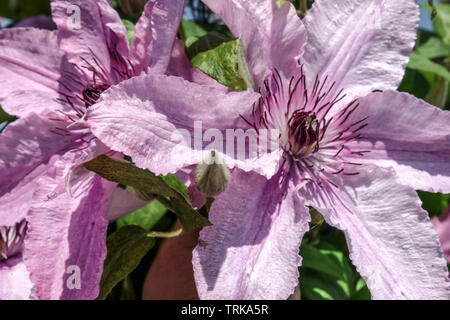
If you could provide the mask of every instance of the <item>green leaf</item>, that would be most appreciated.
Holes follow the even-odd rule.
[[[189,204],[181,194],[178,191],[173,189],[160,177],[158,177],[150,171],[138,168],[133,164],[128,162],[112,159],[104,155],[102,155],[84,164],[88,170],[95,172],[107,180],[115,182],[154,194],[166,197],[176,198]]]
[[[231,39],[233,36],[226,26],[222,24],[207,24],[189,20],[182,20],[180,28],[180,35],[183,42],[187,42],[189,38],[194,38],[198,39],[204,36],[209,32],[214,31],[222,34],[226,36]]]
[[[450,81],[450,72],[444,67],[432,61],[426,57],[416,52],[411,52],[410,60],[407,66],[408,68],[412,69],[426,72],[430,72],[443,78]]]
[[[189,37],[185,43],[187,48],[186,53],[190,60],[200,53],[203,52],[214,49],[223,43],[231,40],[230,38],[218,32],[212,31],[203,36],[199,37]]]
[[[179,185],[173,181],[174,177],[164,178],[172,184],[170,186],[161,176],[157,176],[148,170],[139,169],[132,163],[112,159],[104,155],[102,155],[88,162],[83,165],[89,170],[95,172],[104,178],[108,180],[146,192],[153,194],[158,196],[158,201],[174,212],[180,220],[185,231],[188,232],[198,228],[212,224],[208,220],[192,208],[189,198],[184,192]]]
[[[203,26],[193,21],[183,19],[181,23],[180,30],[180,34],[183,41],[184,42],[186,42],[188,38],[199,38],[207,34],[208,30]]]
[[[342,251],[336,249],[333,245],[322,243],[322,248],[316,248],[310,245],[302,244],[300,251],[302,258],[303,256],[300,280],[302,285],[301,290],[303,296],[309,299],[350,299],[355,292],[356,280],[352,267],[347,258]]]
[[[433,24],[436,32],[440,37],[444,43],[450,46],[450,4],[435,4],[437,14],[433,20]]]
[[[158,200],[163,204],[170,210],[175,213],[180,220],[184,230],[187,232],[190,232],[198,228],[211,225],[208,219],[203,216],[198,212],[191,207],[186,205],[182,202],[177,199],[171,198],[169,201],[165,198],[159,197]]]
[[[429,103],[442,109],[446,106],[447,97],[448,95],[449,81],[443,78],[439,77],[438,77],[425,98],[425,102],[426,101]]]
[[[16,120],[17,118],[6,113],[0,106],[0,123],[7,121],[8,122],[12,122]]]
[[[155,239],[147,237],[147,232],[142,228],[135,226],[127,226],[120,229],[107,238],[107,256],[104,263],[104,268],[100,285],[100,293],[98,299],[105,299],[106,297],[116,285],[131,273],[139,264],[141,260],[156,243]]]
[[[450,46],[446,45],[442,40],[437,37],[431,37],[427,40],[421,45],[417,47],[417,53],[427,58],[432,59],[450,56]]]
[[[119,229],[129,225],[135,225],[140,227],[146,230],[151,230],[161,219],[165,215],[167,211],[166,207],[156,200],[155,200],[150,203],[144,207],[132,213],[117,220],[117,226]]]
[[[419,196],[422,201],[422,205],[423,209],[427,211],[431,216],[437,216],[443,213],[447,208],[450,204],[450,194],[433,193],[429,192],[422,191],[418,191]]]
[[[192,67],[198,68],[222,84],[234,90],[245,90],[253,85],[248,80],[249,75],[248,68],[246,65],[245,58],[241,57],[246,55],[242,53],[242,44],[240,40],[233,40],[221,44],[215,48],[198,54],[191,60]]]
[[[356,288],[356,292],[351,298],[351,300],[370,300],[371,298],[371,294],[365,282],[362,278],[360,278],[357,283]]]
[[[325,273],[329,275],[337,278],[341,277],[342,270],[340,261],[335,259],[329,255],[322,251],[312,246],[308,245],[301,245],[300,253],[303,259],[302,267],[309,268]]]
[[[407,92],[414,95],[419,98],[424,99],[428,92],[430,88],[430,84],[424,76],[421,71],[414,70],[407,68],[403,79],[398,89],[398,90],[403,92]]]
[[[0,6],[0,16],[8,18],[17,21],[29,17],[40,15],[51,15],[50,2],[47,0],[2,0]]]
[[[6,113],[0,106],[0,133],[6,128],[8,124],[16,120],[17,118]]]
[[[127,40],[131,46],[131,44],[134,38],[135,34],[135,25],[131,21],[124,19],[122,19],[122,21],[126,29]]]
[[[165,176],[160,175],[163,181],[173,189],[177,191],[186,201],[187,203],[191,203],[190,197],[189,197],[188,193],[188,189],[186,185],[180,181],[176,175],[172,174],[167,174],[169,175]]]

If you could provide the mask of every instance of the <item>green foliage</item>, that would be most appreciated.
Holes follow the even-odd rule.
[[[370,299],[370,294],[364,281],[358,274],[351,262],[348,256],[348,252],[343,233],[323,223],[318,229],[309,232],[306,236],[300,248],[300,253],[303,259],[300,271],[300,279],[302,299],[335,300],[364,299]]]
[[[450,56],[450,46],[446,45],[440,38],[434,36],[429,38],[425,41],[425,42],[417,47],[417,53],[429,59],[432,59],[445,57]]]
[[[0,3],[0,16],[8,18],[17,21],[28,17],[40,15],[50,15],[50,0],[2,0]]]
[[[243,47],[241,42],[239,39],[222,43],[215,48],[198,54],[191,60],[192,67],[196,67],[216,80],[220,83],[234,90],[245,90],[249,87],[253,86],[251,82],[246,61]]]
[[[231,38],[215,31],[212,31],[198,38],[196,37],[190,37],[186,42],[187,50],[186,48],[186,53],[189,59],[193,58],[200,53],[208,51],[213,49],[225,42],[232,40]]]
[[[0,106],[0,123],[7,121],[8,122],[12,122],[16,120],[17,118],[6,113]]]
[[[433,24],[436,32],[440,37],[445,44],[449,46],[450,46],[450,4],[435,4],[436,11],[436,15],[434,19],[433,20]]]
[[[84,165],[87,169],[95,172],[104,178],[110,181],[116,182],[123,185],[132,187],[138,190],[156,195],[159,202],[175,213],[178,217],[183,226],[183,228],[186,232],[190,232],[195,229],[205,226],[210,225],[209,221],[192,208],[190,201],[185,188],[181,188],[179,183],[174,182],[174,176],[167,178],[163,178],[155,175],[149,171],[138,168],[133,164],[128,162],[115,160],[102,155]],[[166,180],[170,181],[170,185],[165,181]]]
[[[124,19],[122,19],[122,21],[126,29],[127,37],[129,44],[131,44],[134,38],[135,34],[135,27],[134,23],[128,20]]]
[[[17,118],[6,113],[0,106],[0,133],[5,129],[8,124],[16,120]]]
[[[144,207],[132,213],[117,220],[117,227],[122,228],[129,225],[135,225],[140,227],[146,230],[151,230],[162,218],[167,212],[167,208],[158,201],[155,200],[150,203]]]
[[[450,72],[443,66],[439,64],[432,61],[425,56],[420,54],[420,53],[416,51],[411,53],[410,60],[407,67],[411,69],[420,71],[429,72],[441,77],[450,82]]]
[[[105,299],[106,297],[117,284],[128,276],[139,264],[141,260],[155,244],[155,239],[147,237],[147,232],[142,228],[135,226],[127,226],[120,229],[107,238],[107,256],[104,263],[104,268],[100,285],[100,293],[98,299]]]
[[[419,98],[424,99],[429,91],[430,87],[430,84],[425,77],[422,72],[415,70],[407,68],[402,82],[399,87],[398,90],[403,92],[407,92],[414,95]]]
[[[423,203],[422,206],[431,216],[437,216],[443,213],[450,204],[450,194],[433,193],[421,191],[418,191],[418,194]]]

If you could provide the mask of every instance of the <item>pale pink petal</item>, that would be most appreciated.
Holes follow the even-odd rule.
[[[93,60],[94,56],[101,63],[103,67],[109,74],[113,74],[114,67],[123,61],[117,61],[115,53],[122,57],[128,57],[128,43],[126,35],[126,30],[117,12],[107,0],[56,0],[52,2],[52,13],[53,19],[58,27],[58,38],[61,47],[67,54],[70,61],[78,65],[83,65],[83,58],[95,65],[97,64]]]
[[[65,168],[74,162],[75,153],[68,153],[63,160],[56,160],[51,163],[51,170],[39,182],[39,188],[34,196],[32,207],[27,218],[29,228],[25,240],[24,260],[36,289],[36,294],[39,299],[95,299],[99,292],[99,283],[103,268],[103,262],[106,255],[106,232],[108,224],[105,214],[108,207],[109,198],[115,188],[116,184],[104,180],[93,173],[85,170],[85,179],[78,179],[72,186],[72,198],[66,193],[55,194],[54,190],[64,179]]]
[[[290,76],[298,66],[297,60],[303,55],[303,48],[306,42],[306,31],[292,4],[286,1],[280,9],[274,0],[229,0],[225,1],[209,0],[202,1],[213,11],[221,17],[234,36],[242,39],[246,52],[249,69],[253,77],[256,88],[261,87],[266,77],[276,68],[286,76]]]
[[[152,0],[147,2],[143,13],[135,27],[135,36],[132,43],[131,55],[137,74],[151,70],[156,73],[164,74],[169,64],[170,57],[180,22],[183,16],[184,4],[184,0]]]
[[[54,134],[51,130],[61,126],[60,122],[49,120],[44,117],[40,117],[35,114],[30,114],[28,117],[20,119],[9,125],[0,135],[0,220],[3,225],[11,226],[23,219],[27,213],[29,208],[33,193],[37,187],[36,182],[39,177],[46,172],[49,159],[54,155],[65,151],[68,145],[72,143],[74,137],[70,137]]]
[[[336,81],[335,89],[344,88],[348,95],[357,96],[363,96],[374,90],[396,89],[402,80],[409,57],[415,43],[419,11],[415,0],[316,0],[303,21],[308,32],[308,41],[303,59],[305,71],[310,82],[314,81],[316,74],[323,78],[327,76],[330,82]]]
[[[359,273],[366,281],[373,299],[450,299],[450,285],[447,267],[436,233],[433,228],[427,213],[421,207],[421,203],[415,190],[400,183],[393,170],[373,167],[368,167],[358,175],[345,178],[338,184],[339,188],[332,187],[324,188],[310,188],[304,194],[307,204],[316,208],[324,217],[328,223],[344,231],[350,251],[350,256]]]
[[[205,195],[200,192],[196,186],[194,181],[192,181],[189,186],[188,189],[188,194],[190,198],[192,204],[195,209],[198,210],[204,206],[207,200]]]
[[[58,46],[55,33],[51,31],[35,29],[13,28],[0,31],[0,104],[7,113],[23,117],[32,112],[40,113],[44,110],[57,110],[62,108],[56,100],[59,96],[60,85],[58,81],[62,78],[62,71],[69,67]]]
[[[23,262],[21,257],[8,259],[6,262],[0,262],[0,300],[29,300],[34,298],[33,289],[33,285],[29,278],[29,274],[24,263]]]
[[[186,80],[199,84],[210,86],[215,86],[219,88],[223,89],[223,91],[228,91],[228,88],[220,84],[215,80],[196,68],[191,68],[189,60],[185,54],[184,43],[179,39],[175,39],[174,45],[171,56],[168,68],[166,74],[168,75],[181,77]]]
[[[130,156],[138,167],[149,169],[157,175],[161,174],[176,173],[179,169],[201,161],[201,152],[194,152],[193,148],[202,147],[202,130],[214,129],[218,131],[228,128],[245,128],[249,126],[240,118],[239,114],[247,114],[251,109],[254,102],[258,99],[259,95],[251,91],[226,93],[215,87],[203,86],[186,81],[181,78],[155,75],[148,75],[133,78],[113,87],[104,93],[99,102],[88,110],[87,123],[91,128],[93,133],[111,149]],[[194,121],[201,123],[200,133],[195,136],[185,137],[194,131]]]
[[[450,263],[450,206],[446,211],[445,213],[438,217],[435,217],[431,220],[434,227],[439,236],[439,239],[442,247],[444,251],[444,255],[448,263]]]
[[[373,93],[359,100],[360,106],[351,116],[350,120],[360,120],[368,116],[366,127],[359,132],[363,137],[359,142],[349,146],[353,152],[370,151],[362,156],[355,154],[350,160],[354,162],[365,163],[369,162],[384,167],[393,167],[396,171],[401,182],[417,189],[435,192],[450,193],[450,112],[441,110],[411,95],[394,91],[388,91],[381,93]]]
[[[293,188],[280,187],[278,175],[270,181],[255,173],[244,173],[235,169],[232,175],[230,184],[227,191],[215,199],[208,217],[214,226],[204,228],[200,233],[199,243],[193,252],[193,265],[198,294],[201,299],[286,299],[293,293],[298,283],[298,268],[301,262],[299,248],[302,237],[307,230],[310,219],[308,210]]]
[[[140,199],[133,193],[125,190],[121,188],[115,188],[112,194],[111,199],[106,214],[106,216],[109,221],[113,221],[118,219],[121,217],[131,213],[147,205],[149,201],[144,201]]]

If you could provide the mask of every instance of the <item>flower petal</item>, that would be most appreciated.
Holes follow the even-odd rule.
[[[55,32],[45,30],[18,28],[0,30],[0,103],[5,111],[13,115],[23,117],[32,112],[38,113],[44,110],[56,110],[61,109],[60,104],[56,100],[59,96],[60,85],[59,81],[62,77],[62,70],[69,67],[58,46]]]
[[[19,27],[23,28],[30,27],[49,30],[55,30],[57,27],[55,23],[53,21],[51,17],[44,15],[37,15],[39,16],[35,16],[28,18],[26,18],[14,25],[14,29]]]
[[[438,233],[440,242],[442,247],[444,251],[444,255],[448,263],[450,263],[450,206],[442,215],[438,217],[434,217],[431,221],[437,233]]]
[[[306,43],[306,31],[292,4],[287,1],[280,9],[274,0],[230,0],[226,1],[208,0],[202,0],[208,7],[222,18],[235,37],[240,37],[243,41],[246,51],[249,68],[255,82],[256,88],[262,87],[264,79],[276,68],[286,76],[290,76],[293,71],[297,69],[297,60],[303,55],[303,47]]]
[[[23,262],[21,257],[8,259],[6,262],[0,262],[0,300],[29,300],[34,298],[33,289],[33,285],[29,278],[29,274],[24,263]]]
[[[94,54],[96,59],[100,62],[109,74],[113,74],[114,66],[122,61],[116,61],[117,55],[111,53],[116,52],[122,57],[128,57],[129,51],[125,28],[117,12],[107,0],[56,0],[52,2],[52,13],[53,19],[58,27],[58,38],[61,47],[67,54],[70,61],[78,65],[83,64],[83,58],[91,62]]]
[[[382,167],[393,167],[396,171],[401,182],[417,189],[435,192],[450,193],[450,130],[448,125],[450,121],[450,112],[441,110],[422,101],[409,94],[392,91],[388,91],[381,93],[373,93],[359,100],[360,106],[352,115],[349,122],[360,120],[368,116],[367,126],[359,132],[364,137],[351,147],[352,152],[371,151],[362,157],[355,154],[350,161],[362,163],[370,162]]]
[[[64,179],[65,168],[75,161],[71,157],[80,157],[74,153],[67,154],[63,160],[55,160],[52,164],[53,171],[44,176],[39,182],[39,188],[34,197],[32,207],[27,218],[29,228],[25,240],[24,260],[36,289],[36,294],[39,299],[95,299],[99,292],[99,283],[102,272],[104,259],[106,255],[106,233],[108,222],[105,215],[108,205],[108,199],[117,185],[104,180],[93,173],[86,170],[84,179],[78,178],[77,183],[72,186],[72,198],[67,193],[59,194],[54,194],[54,190]]]
[[[49,159],[54,155],[65,151],[67,146],[71,144],[74,138],[55,134],[50,131],[60,126],[59,122],[49,120],[44,117],[40,117],[35,114],[31,114],[25,118],[20,119],[9,125],[0,135],[0,220],[3,225],[11,226],[23,219],[27,213],[30,206],[32,196],[37,186],[36,182],[39,177],[46,172]]]
[[[350,257],[361,275],[366,281],[373,299],[450,299],[450,286],[447,267],[436,233],[433,229],[428,215],[421,207],[421,203],[414,189],[400,184],[393,170],[371,167],[357,175],[345,178],[339,185],[339,189],[332,187],[326,189],[312,188],[303,193],[307,203],[316,208],[324,217],[328,223],[344,231],[350,251]]]
[[[156,73],[163,74],[165,73],[169,64],[170,56],[177,33],[180,22],[183,16],[184,4],[185,0],[153,0],[146,3],[143,13],[135,27],[135,37],[132,43],[131,55],[137,75],[142,73],[140,72],[145,72],[149,69]]]
[[[121,217],[131,213],[147,205],[149,201],[144,201],[138,198],[134,194],[123,189],[118,187],[114,189],[111,198],[106,214],[106,216],[109,221],[113,221],[118,219]]]
[[[105,92],[99,102],[88,110],[87,122],[96,136],[111,149],[131,156],[136,165],[142,168],[149,169],[157,175],[162,174],[175,173],[181,168],[199,162],[198,156],[193,150],[192,141],[187,141],[184,134],[194,132],[194,122],[199,121],[204,130],[212,128],[219,130],[226,128],[246,128],[246,124],[238,114],[250,112],[253,103],[258,99],[259,95],[251,91],[226,93],[215,87],[203,86],[189,82],[177,77],[171,77],[159,75],[147,75],[133,78],[117,85]],[[203,138],[196,135],[193,140],[200,140]],[[199,141],[201,150],[202,141]]]
[[[316,0],[312,8],[303,21],[308,32],[308,44],[305,48],[304,61],[305,73],[309,76],[308,81],[313,82],[317,74],[322,78],[328,76],[331,81],[336,81],[336,89],[344,88],[348,95],[357,96],[363,96],[376,89],[382,90],[396,89],[402,80],[409,57],[415,43],[419,11],[415,0],[400,1],[396,0]]]
[[[298,270],[301,260],[298,254],[300,243],[304,233],[308,230],[309,212],[293,188],[285,189],[280,187],[278,175],[269,181],[256,173],[244,173],[236,169],[232,173],[230,184],[227,191],[216,198],[211,208],[209,217],[213,226],[204,228],[200,233],[199,243],[193,253],[193,265],[198,294],[201,299],[287,299],[294,291],[298,283]]]

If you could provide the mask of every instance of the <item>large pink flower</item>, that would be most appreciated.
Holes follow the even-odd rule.
[[[160,173],[175,172],[191,162],[173,154],[184,137],[174,131],[194,132],[194,121],[202,121],[204,130],[242,129],[260,136],[264,129],[279,130],[279,151],[264,155],[253,162],[235,161],[228,190],[215,199],[210,212],[211,226],[201,230],[199,243],[192,256],[198,293],[202,299],[286,299],[298,285],[299,246],[310,220],[308,207],[312,206],[322,213],[329,224],[344,231],[348,241],[351,259],[366,281],[374,299],[450,299],[450,290],[443,253],[426,212],[422,209],[415,189],[450,193],[450,113],[442,111],[408,94],[395,91],[403,76],[408,57],[414,45],[418,19],[418,8],[414,0],[317,0],[303,22],[297,17],[294,7],[286,2],[280,9],[273,0],[204,0],[206,4],[220,16],[235,36],[242,38],[256,91],[224,93],[212,87],[195,84],[176,77],[149,75],[128,80],[105,93],[99,103],[88,112],[87,121],[94,134],[112,149],[130,155],[138,166]]]
[[[25,246],[8,253],[6,246],[0,248],[0,299],[16,297],[5,285],[16,279],[29,279],[29,286],[19,286],[25,289],[34,287],[34,297],[41,299],[92,299],[97,297],[100,278],[106,253],[105,239],[108,222],[106,215],[117,218],[118,210],[126,211],[143,204],[127,192],[116,188],[116,184],[109,182],[82,168],[81,164],[102,153],[107,153],[112,156],[121,156],[110,151],[90,133],[90,129],[83,123],[85,113],[110,86],[140,74],[153,73],[190,73],[182,63],[187,58],[177,55],[180,47],[175,38],[185,5],[183,0],[166,0],[149,1],[135,29],[135,38],[129,47],[125,27],[108,0],[71,1],[55,0],[52,4],[53,19],[57,25],[57,32],[30,28],[14,28],[0,31],[0,103],[5,111],[20,118],[8,126],[0,137],[0,244],[6,243],[2,233],[13,232],[17,225],[28,225],[18,239]],[[67,278],[72,275],[70,266],[77,266],[81,273],[80,287],[67,286]],[[21,277],[13,276],[20,271],[30,272]],[[129,203],[130,208],[124,208],[123,202]],[[26,294],[19,292],[20,297],[26,298]]]

